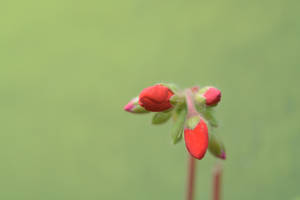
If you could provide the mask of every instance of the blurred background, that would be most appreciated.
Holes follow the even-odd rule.
[[[42,1],[32,0],[22,1],[1,1],[0,15],[0,199],[9,200],[112,200],[119,199],[128,200],[139,199],[146,200],[161,199],[170,200],[183,199],[185,194],[187,155],[183,142],[172,146],[170,134],[171,123],[159,126],[151,126],[151,115],[136,116],[123,111],[123,106],[144,88],[159,82],[173,82],[183,87],[195,85],[214,85],[222,90],[224,96],[215,113],[221,125],[216,131],[225,141],[228,159],[224,163],[224,182],[223,199],[238,200],[268,199],[273,200],[299,199],[300,169],[299,153],[300,129],[300,99],[299,88],[300,62],[299,58],[300,46],[300,2],[295,0],[209,1],[200,0],[146,1],[131,0],[125,1],[98,1],[92,0],[80,1],[62,0]],[[196,199],[211,199],[211,176],[215,158],[208,153],[204,160],[197,162],[197,188]]]

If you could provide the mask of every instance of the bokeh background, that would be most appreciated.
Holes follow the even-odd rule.
[[[4,200],[112,200],[119,199],[128,200],[141,199],[145,200],[162,199],[168,200],[183,199],[185,194],[187,155],[183,142],[175,146],[171,144],[170,133],[171,123],[160,126],[150,126],[150,115],[136,116],[122,111],[124,105],[144,88],[158,82],[174,82],[183,87],[195,85],[215,85],[223,91],[223,99],[216,112],[221,125],[217,132],[225,141],[228,159],[224,163],[224,182],[223,199],[238,200],[268,199],[273,200],[299,199],[300,169],[299,153],[300,129],[300,96],[299,92],[300,58],[300,2],[296,0],[256,0],[250,1],[228,0],[194,0],[150,1],[128,0],[99,1],[91,0],[82,1],[66,0],[39,1],[35,0],[1,1],[0,13],[0,198]],[[196,199],[211,199],[211,175],[216,159],[208,154],[197,166],[197,188]]]

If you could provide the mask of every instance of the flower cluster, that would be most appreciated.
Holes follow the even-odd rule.
[[[213,115],[213,110],[215,106],[217,106],[221,99],[221,92],[217,88],[208,86],[209,87],[200,87],[196,86],[182,90],[178,89],[174,84],[164,84],[162,83],[143,89],[139,96],[132,99],[124,108],[125,111],[138,114],[141,113],[147,113],[154,112],[154,115],[152,119],[152,124],[161,124],[167,122],[171,117],[174,123],[171,132],[173,143],[175,144],[184,138],[186,147],[191,156],[198,159],[202,159],[205,156],[207,149],[215,156],[224,160],[226,157],[224,145],[218,136],[212,133],[213,128],[219,126]]]

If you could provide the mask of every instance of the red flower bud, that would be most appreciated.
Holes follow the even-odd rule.
[[[184,136],[186,147],[189,153],[194,157],[198,159],[202,159],[204,156],[207,150],[209,141],[208,134],[208,129],[206,124],[204,120],[202,119],[200,119],[200,120],[194,128],[187,126],[184,131]]]
[[[220,102],[221,96],[221,91],[216,88],[212,87],[209,87],[205,92],[203,95],[205,97],[206,101],[206,105],[210,106],[214,106],[214,105],[218,104],[219,100]]]
[[[173,106],[172,105],[169,100],[175,94],[167,87],[159,84],[144,89],[140,94],[139,97],[139,104],[147,110],[149,111],[158,112],[167,110],[171,108]]]

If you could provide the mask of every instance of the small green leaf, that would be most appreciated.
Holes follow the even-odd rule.
[[[171,136],[174,144],[178,143],[182,138],[182,134],[184,130],[184,124],[187,112],[186,108],[182,108],[184,109],[180,109],[177,113],[177,110],[175,111],[177,116],[175,120],[175,122],[172,128],[171,132]]]
[[[162,124],[168,121],[170,118],[172,114],[171,112],[159,112],[155,113],[152,119],[152,124],[158,125],[156,124]]]
[[[208,108],[206,110],[202,112],[203,117],[207,120],[212,127],[218,127],[218,123],[216,119],[213,115],[213,110]]]

